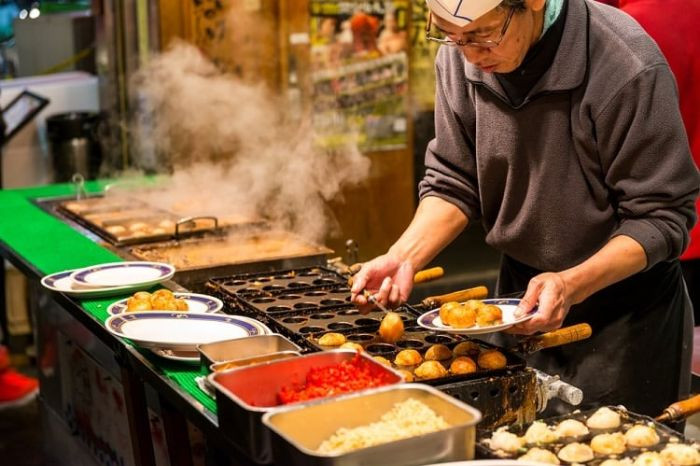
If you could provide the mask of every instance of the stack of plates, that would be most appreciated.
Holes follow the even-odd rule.
[[[119,262],[102,264],[80,269],[62,271],[44,277],[41,281],[42,285],[48,289],[81,298],[93,298],[110,296],[129,293],[150,288],[154,285],[170,279],[175,274],[175,268],[167,263],[133,261],[135,262]]]

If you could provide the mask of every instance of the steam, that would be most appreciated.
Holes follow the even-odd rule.
[[[133,83],[137,90],[140,109],[132,131],[136,156],[141,169],[158,172],[171,171],[172,177],[165,186],[142,193],[141,198],[159,207],[186,215],[214,215],[225,218],[265,218],[276,226],[293,231],[310,240],[320,241],[338,225],[327,206],[328,201],[339,198],[343,187],[359,183],[368,176],[370,163],[354,146],[330,152],[314,146],[314,133],[305,124],[292,120],[285,112],[286,103],[270,96],[262,86],[244,84],[232,76],[222,73],[193,46],[180,42],[173,45],[168,51],[153,59],[135,75]]]

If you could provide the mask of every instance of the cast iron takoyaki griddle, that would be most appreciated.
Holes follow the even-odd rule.
[[[347,281],[344,277],[332,270],[319,266],[270,272],[249,273],[239,274],[223,277],[211,278],[210,283],[218,287],[221,291],[236,297],[271,296],[296,293],[302,290],[311,290],[334,285],[342,285],[347,288]]]

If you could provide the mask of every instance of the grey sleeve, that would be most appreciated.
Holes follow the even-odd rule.
[[[678,106],[678,97],[673,77],[667,65],[658,65],[643,71],[616,93],[595,119],[596,133],[602,167],[619,219],[619,227],[613,236],[624,235],[631,237],[640,243],[646,252],[649,268],[659,262],[678,257],[689,244],[688,232],[695,223],[695,201],[700,185],[700,176],[692,158]]]
[[[473,134],[475,130],[473,105],[469,102],[463,102],[464,112],[457,114],[450,104],[447,91],[448,87],[461,89],[463,93],[457,97],[461,99],[468,99],[465,82],[452,87],[441,70],[439,57],[436,63],[435,135],[434,139],[428,144],[425,157],[425,174],[418,187],[420,199],[431,196],[439,197],[457,206],[467,217],[470,223],[480,218],[480,210]]]

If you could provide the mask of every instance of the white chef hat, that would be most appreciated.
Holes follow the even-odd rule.
[[[500,4],[503,0],[426,0],[428,6],[432,12],[441,18],[457,26],[461,27],[466,25],[480,17]]]

